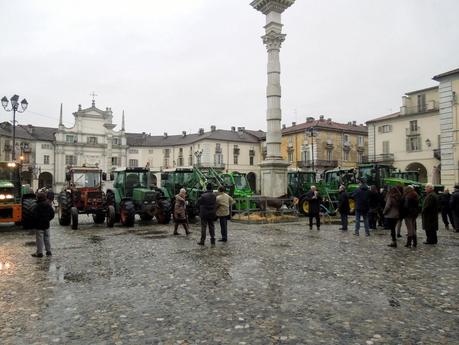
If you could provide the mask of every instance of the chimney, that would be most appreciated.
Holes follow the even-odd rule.
[[[282,124],[282,129],[286,129],[286,124]]]
[[[292,122],[292,126],[296,126],[296,122]]]
[[[166,138],[168,137],[168,133],[166,132],[164,132],[163,137]]]
[[[215,125],[211,125],[211,132],[215,132],[216,130],[216,126]]]
[[[186,131],[182,131],[182,137],[186,137]]]
[[[204,128],[199,128],[198,134],[201,135],[205,134],[204,133]]]
[[[354,121],[352,122],[353,126],[357,126],[356,121]]]
[[[331,123],[332,122],[332,118],[327,118],[327,122]]]
[[[234,132],[236,131],[236,127],[235,126],[231,126],[231,131]]]
[[[324,119],[324,115],[320,115],[320,121],[323,121]]]
[[[306,119],[306,123],[307,121],[309,123],[314,121],[314,117],[307,117]]]

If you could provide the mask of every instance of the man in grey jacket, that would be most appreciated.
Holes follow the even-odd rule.
[[[233,205],[234,201],[232,197],[225,193],[225,187],[220,185],[217,195],[216,199],[217,207],[216,214],[218,218],[220,223],[221,233],[222,238],[218,242],[227,242],[227,221],[230,215],[231,209],[231,205]]]

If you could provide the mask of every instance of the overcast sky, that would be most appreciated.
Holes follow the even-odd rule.
[[[20,123],[57,127],[60,103],[64,103],[64,124],[73,125],[73,113],[80,103],[84,108],[91,105],[90,92],[96,91],[96,105],[100,108],[112,107],[114,123],[121,124],[121,112],[125,110],[127,131],[178,134],[183,130],[196,133],[198,128],[244,126],[249,129],[266,129],[266,50],[260,37],[263,33],[264,16],[250,7],[250,0],[177,0],[173,1],[141,0],[90,0],[66,1],[58,0],[14,1],[0,0],[0,27],[2,32],[0,96],[18,94],[29,101],[29,111],[17,116]],[[341,122],[356,120],[360,123],[371,118],[399,110],[402,93],[436,85],[431,78],[435,75],[459,67],[459,0],[298,0],[283,15],[283,32],[288,34],[281,50],[283,123],[302,122],[306,117],[323,115]],[[0,109],[0,121],[10,120],[11,114]]]

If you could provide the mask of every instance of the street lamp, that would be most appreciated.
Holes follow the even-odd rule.
[[[314,160],[314,137],[318,135],[318,131],[315,127],[311,127],[307,129],[306,130],[307,135],[311,137],[311,146],[312,152],[311,150],[312,164],[312,171],[315,171]]]
[[[195,150],[194,154],[196,158],[196,166],[198,166],[198,168],[201,164],[201,157],[203,153],[203,149],[201,149],[196,151]]]
[[[11,108],[8,108],[8,103],[9,103],[8,99],[4,96],[1,100],[2,105],[5,110],[9,112],[13,110],[13,121],[12,142],[12,161],[14,161],[16,157],[15,156],[15,125],[16,123],[15,118],[16,112],[22,113],[26,110],[28,106],[28,102],[24,98],[20,103],[22,110],[22,111],[18,109],[19,103],[19,95],[15,95],[10,98],[11,104]]]

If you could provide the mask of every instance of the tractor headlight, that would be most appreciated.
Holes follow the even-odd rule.
[[[5,194],[0,194],[0,200],[2,200],[6,199],[6,198]]]
[[[9,167],[13,167],[12,168],[16,167],[16,163],[12,162],[11,162],[7,163],[8,168]]]
[[[15,197],[13,195],[9,194],[8,194],[4,197],[7,199],[12,199]]]

